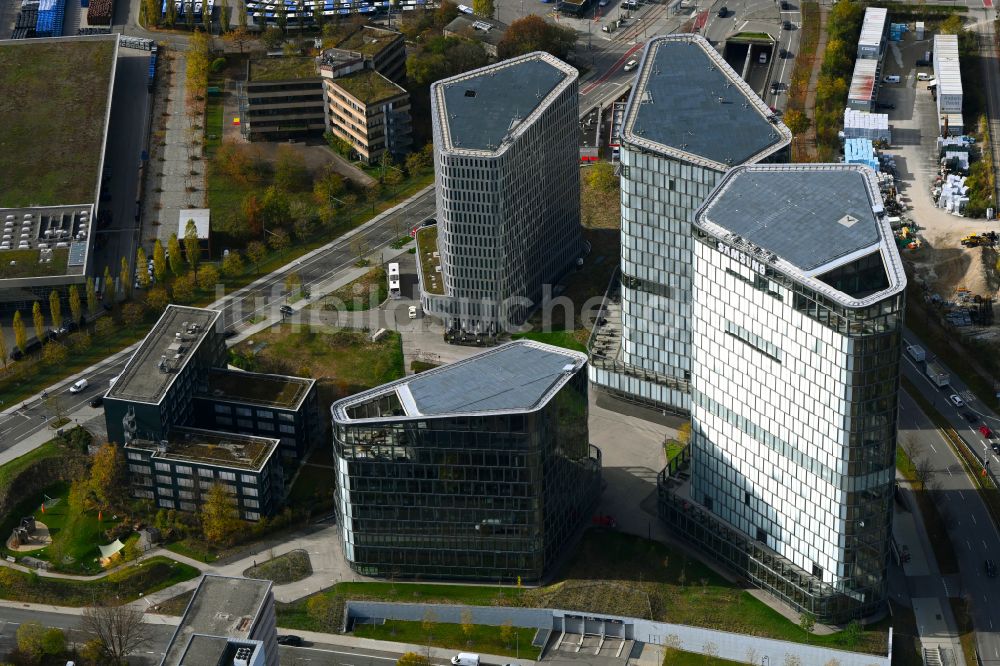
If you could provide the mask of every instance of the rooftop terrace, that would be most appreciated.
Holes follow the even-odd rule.
[[[288,409],[297,409],[316,380],[287,376],[218,369],[211,369],[208,374],[208,388],[202,395],[215,399],[237,401],[242,403],[280,407]]]
[[[270,82],[320,78],[315,58],[296,56],[283,56],[279,57],[270,57],[252,60],[249,64],[249,82]]]
[[[541,406],[586,363],[586,354],[532,341],[520,340],[505,344],[460,361],[428,370],[334,403],[332,409],[335,420],[342,422],[373,417],[366,404],[378,403],[381,396],[391,395],[396,399],[389,402],[399,406],[404,418],[435,416],[531,411]]]
[[[702,36],[678,34],[658,37],[648,41],[626,112],[622,136],[627,143],[720,170],[759,160],[791,142],[791,134],[756,94]]]
[[[374,56],[401,37],[400,33],[375,28],[368,26],[363,26],[362,28],[351,33],[336,43],[335,48],[354,51],[370,56]]]
[[[127,364],[107,396],[116,399],[157,404],[161,401],[170,386],[213,327],[221,314],[217,311],[198,308],[170,305],[148,334]]]
[[[178,462],[192,462],[215,465],[252,471],[260,471],[280,443],[279,439],[187,428],[173,428],[164,450],[160,450],[163,443],[141,439],[136,439],[127,444],[126,448],[154,451],[153,458]]]
[[[264,604],[268,600],[272,585],[270,581],[210,575],[204,575],[195,591],[166,651],[163,663],[167,666],[180,666],[192,637],[197,634],[240,639],[247,639],[252,631]]]
[[[22,40],[0,40],[0,197],[0,208],[10,207],[87,204],[95,202],[105,147],[118,44],[116,35]]]
[[[406,90],[375,71],[365,69],[332,79],[330,83],[340,87],[353,96],[367,105],[371,105],[405,94]]]
[[[431,94],[434,111],[447,133],[448,149],[498,152],[506,135],[513,133],[534,113],[548,105],[554,92],[563,84],[578,77],[576,70],[550,55],[536,52],[471,71],[433,84]]]

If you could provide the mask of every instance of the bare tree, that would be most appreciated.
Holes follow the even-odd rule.
[[[119,606],[92,606],[85,609],[82,616],[82,623],[84,630],[94,634],[100,643],[105,656],[110,663],[123,663],[125,659],[149,640],[149,626],[145,623],[142,611],[131,605]]]
[[[922,486],[926,486],[933,473],[933,466],[929,456],[921,456],[914,459],[913,462],[914,474]]]

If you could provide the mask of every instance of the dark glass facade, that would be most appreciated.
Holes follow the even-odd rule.
[[[338,420],[334,409],[334,451],[337,467],[337,509],[345,555],[354,571],[373,576],[518,581],[537,581],[544,576],[598,498],[600,490],[600,451],[589,444],[587,381],[583,366],[537,410],[428,417],[405,417],[393,391],[348,409],[349,419]]]

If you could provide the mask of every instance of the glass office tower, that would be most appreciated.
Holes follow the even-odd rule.
[[[538,581],[558,558],[581,522],[587,517],[600,492],[600,451],[588,443],[586,358],[583,354],[534,342],[512,342],[464,360],[414,375],[332,404],[337,482],[336,503],[343,549],[352,569],[371,576],[521,581]]]
[[[886,600],[897,427],[897,398],[902,334],[905,276],[872,170],[858,165],[742,166],[729,173],[695,217],[690,500],[705,510],[721,530],[729,529],[756,543],[742,565],[750,579],[797,608],[832,622],[881,610]]]
[[[742,164],[786,160],[791,133],[703,36],[680,34],[652,38],[646,46],[624,117],[621,138],[621,261],[620,284],[615,284],[606,304],[610,312],[595,332],[591,347],[590,381],[610,393],[672,411],[687,412],[690,406],[692,241],[690,228],[694,213],[728,170]]]

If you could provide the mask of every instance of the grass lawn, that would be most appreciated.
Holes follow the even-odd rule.
[[[226,554],[224,549],[214,547],[200,540],[191,538],[164,544],[164,547],[172,552],[182,555],[201,562],[210,563],[215,561]]]
[[[63,451],[57,440],[51,440],[23,455],[10,461],[0,467],[0,488],[6,488],[19,474],[37,461],[47,458],[55,457],[61,455]]]
[[[590,332],[583,329],[578,329],[574,331],[559,330],[548,332],[535,332],[521,333],[512,335],[512,339],[525,339],[532,340],[577,351],[586,352],[586,340]]]
[[[517,628],[511,630],[517,637],[505,642],[501,637],[501,626],[472,625],[469,636],[464,633],[462,625],[456,624],[433,623],[430,632],[424,630],[423,622],[387,621],[380,625],[363,624],[354,626],[353,634],[357,637],[471,651],[537,660],[541,650],[531,644],[533,638],[536,632],[535,628]]]
[[[132,565],[126,566],[97,581],[79,581],[48,578],[8,569],[4,570],[5,584],[0,586],[0,598],[16,601],[40,603],[77,607],[103,603],[128,603],[139,598],[140,593],[148,594],[196,577],[201,573],[198,569],[165,557],[154,557]]]
[[[304,550],[297,549],[250,567],[243,572],[243,577],[250,578],[271,580],[277,585],[287,584],[301,580],[311,575],[313,571],[308,553]]]
[[[0,91],[4,100],[0,108],[0,175],[0,207],[16,207],[32,205],[62,205],[92,201],[98,177],[99,161],[105,138],[105,124],[116,40],[110,38],[101,40],[44,42],[7,42],[0,49]]]
[[[184,613],[190,600],[193,595],[193,590],[192,590],[170,598],[154,607],[156,612],[163,615],[180,616]]]
[[[323,299],[321,307],[326,310],[355,311],[364,311],[378,307],[388,296],[388,284],[385,270],[380,266],[369,271],[364,275],[333,292]]]
[[[664,445],[666,460],[668,462],[681,453],[686,446],[673,439],[668,439]]]
[[[649,617],[651,608],[654,619],[821,646],[882,654],[886,649],[889,620],[867,627],[856,644],[851,645],[844,632],[823,636],[810,635],[738,586],[731,584],[704,565],[659,543],[605,529],[590,529],[584,535],[571,561],[556,581],[545,587],[520,589],[509,587],[386,583],[341,583],[318,594],[336,598],[406,602],[447,603],[493,606],[519,606],[569,609],[577,611],[643,617]],[[279,607],[279,626],[309,630],[332,630],[320,620],[309,615],[305,598]]]
[[[39,263],[40,250],[36,249],[22,250],[5,250],[2,254],[3,261],[0,265],[0,279],[30,277],[53,275],[66,275],[69,249],[63,248],[52,249],[51,262]]]
[[[48,528],[53,541],[50,546],[34,551],[19,553],[7,550],[5,542],[2,550],[3,554],[21,557],[26,555],[51,562],[54,570],[67,573],[88,574],[98,573],[103,570],[98,561],[99,554],[98,545],[106,545],[108,541],[102,532],[116,523],[107,515],[104,522],[98,522],[98,511],[76,512],[71,509],[68,501],[69,483],[57,483],[46,488],[41,492],[27,499],[9,513],[0,530],[8,535],[22,515],[34,515],[37,521],[44,523]],[[59,500],[53,505],[50,499],[47,503],[44,515],[40,509],[44,496]]]
[[[285,324],[269,328],[235,347],[236,353],[247,359],[250,365],[247,369],[301,375],[303,370],[318,381],[320,402],[326,404],[338,399],[405,376],[400,334],[390,331],[378,341],[373,343],[365,332],[348,330],[330,332]],[[253,348],[265,345],[255,356],[251,356]]]
[[[717,657],[709,657],[703,654],[676,650],[668,652],[664,651],[664,658],[663,662],[664,666],[735,666],[747,663],[745,662],[739,662]]]
[[[439,366],[439,364],[420,360],[412,360],[410,366],[411,371],[416,374],[432,369]]]

